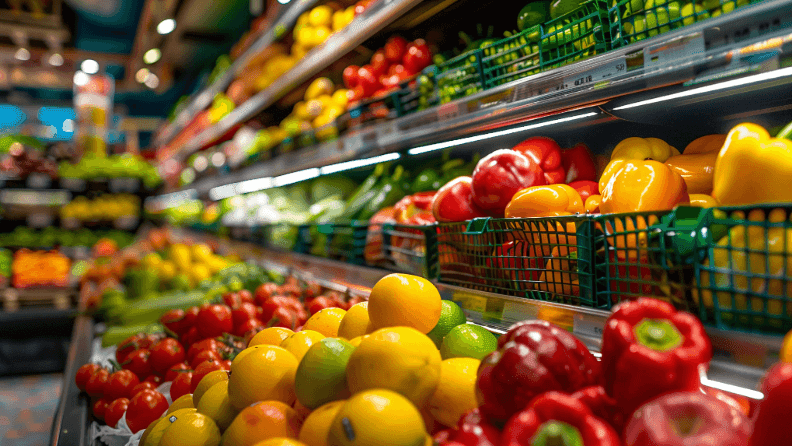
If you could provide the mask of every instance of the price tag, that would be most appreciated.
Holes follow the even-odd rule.
[[[462,115],[461,107],[458,102],[451,102],[439,106],[437,112],[438,121],[444,121],[451,120],[458,117]]]
[[[567,77],[556,87],[556,91],[593,84],[609,80],[627,72],[627,65],[624,57],[621,57],[616,60],[577,75]]]
[[[505,302],[502,315],[502,319],[504,323],[509,324],[515,323],[524,320],[535,319],[537,315],[537,307],[533,305],[521,304],[516,302],[508,301]]]
[[[573,334],[595,339],[601,339],[603,332],[603,324],[595,321],[588,320],[580,315],[575,317],[574,323]]]
[[[27,218],[27,225],[32,228],[42,228],[46,227],[51,226],[53,219],[51,214],[45,213],[36,213],[30,214]]]
[[[384,140],[388,140],[393,134],[397,132],[398,129],[396,123],[393,121],[386,121],[378,126],[377,131],[377,141],[380,142]]]
[[[693,57],[702,56],[706,51],[704,38],[701,32],[697,32],[689,35],[680,37],[664,43],[650,47],[645,50],[645,56],[644,65],[647,70],[651,70],[677,62],[681,60]]]
[[[38,173],[31,173],[27,178],[27,187],[35,189],[42,189],[49,188],[51,184],[51,179],[49,175]]]
[[[365,132],[359,132],[351,135],[344,139],[344,150],[349,151],[359,151],[368,145],[376,141],[376,133],[371,131]]]

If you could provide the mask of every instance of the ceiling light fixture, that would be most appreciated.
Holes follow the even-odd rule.
[[[172,32],[176,28],[176,23],[174,19],[166,19],[162,21],[157,25],[157,32],[161,35],[166,35]]]
[[[58,53],[54,53],[48,58],[48,62],[51,66],[58,67],[62,66],[64,63],[64,59],[62,55]]]
[[[144,54],[143,59],[146,64],[153,64],[160,60],[162,54],[160,49],[156,48],[152,48]]]
[[[99,70],[99,66],[98,62],[92,59],[85,59],[81,64],[81,70],[88,74],[96,74]]]
[[[20,47],[15,53],[15,58],[18,60],[23,61],[27,61],[30,59],[31,55],[30,51],[24,47]]]
[[[399,159],[401,155],[397,153],[392,153],[365,159],[350,161],[329,165],[321,168],[321,174],[324,175],[340,172],[383,162],[391,161]]]

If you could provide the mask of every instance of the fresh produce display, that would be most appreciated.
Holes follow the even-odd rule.
[[[267,151],[286,137],[294,137],[303,132],[314,130],[316,139],[324,140],[337,136],[337,130],[333,125],[336,117],[340,116],[346,109],[348,97],[347,89],[337,88],[329,78],[317,78],[308,86],[303,100],[294,105],[292,113],[281,122],[277,130],[264,130],[257,135],[259,143],[264,146],[260,148]]]
[[[142,181],[146,187],[153,188],[159,185],[162,181],[155,167],[141,157],[126,153],[121,155],[99,156],[86,155],[81,158],[79,162],[73,164],[65,161],[60,163],[58,167],[58,174],[63,178],[70,178],[86,180],[117,178],[136,178]]]
[[[112,239],[116,245],[123,248],[131,244],[134,239],[134,235],[128,232],[116,230],[94,230],[88,229],[70,230],[53,227],[37,230],[22,226],[16,226],[12,232],[0,234],[0,246],[18,248],[34,248],[60,246],[71,247],[80,246],[91,247],[102,239]]]
[[[71,260],[60,252],[54,251],[33,251],[26,249],[20,249],[14,253],[11,269],[12,273],[11,280],[12,287],[18,288],[43,287],[49,286],[58,287],[69,286],[71,270]]]
[[[60,214],[61,219],[72,219],[80,221],[111,221],[125,217],[138,217],[140,212],[140,199],[138,196],[129,194],[106,194],[93,199],[86,198],[85,196],[79,196],[75,198],[69,203],[60,208]]]
[[[56,163],[52,160],[46,157],[44,153],[37,147],[16,142],[9,145],[7,149],[2,151],[2,158],[0,161],[0,170],[4,175],[23,179],[34,173],[46,175],[54,180],[58,175],[58,168]]]

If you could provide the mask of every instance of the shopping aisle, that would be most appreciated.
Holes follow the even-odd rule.
[[[63,375],[58,373],[42,375],[6,377],[0,379],[0,445],[7,446],[30,446],[45,445],[49,439],[53,418],[61,391]]]

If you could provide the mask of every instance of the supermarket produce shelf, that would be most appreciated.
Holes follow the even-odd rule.
[[[216,95],[224,91],[241,72],[255,55],[271,45],[283,36],[293,26],[300,14],[308,10],[315,4],[317,0],[299,0],[290,6],[282,17],[270,28],[265,32],[210,85],[196,93],[191,97],[188,104],[175,118],[173,122],[163,128],[161,132],[155,138],[154,145],[161,146],[169,143],[184,127],[190,123],[198,113],[210,105]]]
[[[89,316],[80,315],[75,320],[65,369],[63,374],[64,378],[61,396],[53,421],[50,445],[54,446],[67,445],[82,446],[92,444],[88,434],[91,420],[89,399],[79,391],[74,380],[75,375],[79,367],[89,362],[92,351],[92,344],[94,336],[94,322]]]
[[[747,85],[753,88],[783,86],[792,73],[790,68],[780,68],[779,55],[792,40],[792,3],[784,0],[767,0],[724,15],[668,32],[589,59],[532,76],[401,118],[351,130],[339,139],[282,155],[226,175],[202,178],[182,190],[195,189],[200,196],[206,196],[212,189],[227,185],[210,198],[224,197],[251,191],[238,185],[246,181],[277,176],[406,150],[413,155],[469,142],[561,123],[589,120],[630,119],[631,115],[655,103],[662,105],[686,96],[694,96],[699,104],[715,98],[723,98],[725,90]],[[205,131],[192,146],[193,151],[254,115],[246,103],[215,126]],[[250,101],[260,101],[257,112],[275,97],[270,94],[284,90],[287,82],[284,78]],[[319,49],[323,55],[328,45]],[[302,63],[294,69],[303,71]]]
[[[235,109],[219,122],[198,135],[179,151],[180,156],[185,157],[222,136],[235,126],[248,120],[335,61],[364,42],[379,31],[418,4],[421,0],[391,0],[376,2],[347,26],[331,36],[321,45],[311,51],[289,71],[279,78],[268,87],[255,95]]]
[[[496,333],[504,333],[513,323],[528,319],[540,319],[547,320],[570,330],[593,351],[599,351],[601,335],[609,312],[595,309],[502,295],[436,283],[442,297],[458,303],[464,310],[469,322],[481,325]],[[761,394],[755,390],[765,370],[778,360],[782,337],[735,331],[716,330],[708,327],[707,331],[713,344],[714,356],[704,382],[709,386],[755,398],[761,398]],[[367,295],[378,280],[391,272],[385,270],[346,263],[292,252],[263,248],[255,244],[224,239],[219,239],[222,246],[246,259],[283,272],[296,271],[306,277],[326,285],[330,284],[343,287],[339,290]],[[208,240],[217,238],[202,233],[188,232],[192,238]]]

